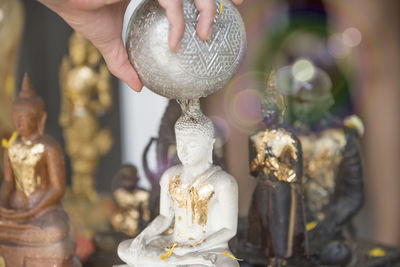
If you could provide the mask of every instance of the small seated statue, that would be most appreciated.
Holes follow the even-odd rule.
[[[150,212],[149,208],[150,192],[143,189],[139,188],[137,184],[139,179],[136,167],[129,165],[123,165],[114,178],[115,189],[113,191],[114,200],[117,207],[116,211],[111,215],[111,223],[116,231],[120,231],[132,237],[136,236],[150,220]]]
[[[264,128],[250,136],[249,144],[250,158],[250,168],[252,176],[257,178],[257,185],[252,200],[248,219],[246,245],[248,251],[250,247],[253,254],[255,250],[261,250],[268,261],[268,266],[282,266],[284,261],[295,257],[300,258],[305,258],[308,248],[305,224],[305,218],[303,204],[303,197],[301,185],[302,177],[302,155],[300,141],[288,128],[283,125],[283,116],[286,108],[283,96],[276,88],[275,72],[271,72],[266,90],[262,99],[262,108]],[[256,260],[250,254],[246,252],[246,260],[250,262]]]
[[[54,267],[81,266],[74,256],[75,243],[69,230],[69,219],[61,204],[61,200],[66,188],[66,182],[63,153],[60,147],[54,139],[44,133],[46,118],[45,104],[41,98],[37,96],[27,75],[25,75],[21,92],[13,104],[12,109],[13,120],[16,132],[10,140],[2,142],[5,148],[4,155],[4,179],[0,191],[0,255],[6,267]]]
[[[214,130],[212,122],[201,112],[199,100],[189,100],[182,103],[183,114],[178,120],[175,125],[177,152],[182,165],[174,166],[165,171],[161,178],[160,215],[140,234],[133,240],[124,241],[119,245],[118,252],[121,259],[131,267],[139,267],[162,266],[171,267],[180,266],[197,267],[206,266],[231,267],[240,266],[228,247],[228,241],[235,236],[237,229],[238,203],[238,187],[234,178],[212,163],[212,155],[214,139]],[[165,232],[172,227],[172,235]]]

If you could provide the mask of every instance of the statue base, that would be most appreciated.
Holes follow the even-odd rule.
[[[112,228],[110,224],[110,219],[113,209],[113,204],[112,197],[107,195],[99,195],[98,199],[92,201],[75,195],[69,188],[63,200],[63,205],[69,216],[71,230],[76,240],[77,248],[76,253],[82,262],[85,263],[90,255],[95,252],[94,238],[97,232],[103,232],[108,231]]]
[[[371,267],[400,266],[400,249],[382,246],[374,243],[363,240],[358,240],[358,246],[356,252],[356,257],[354,260],[354,264],[349,266]],[[244,250],[237,250],[238,257],[251,258],[251,261],[241,262],[240,267],[263,267],[268,266],[268,261],[260,255],[262,253],[257,254],[253,249],[252,252],[252,256],[244,254]],[[311,266],[320,267],[328,267],[325,265],[321,265],[313,263],[311,258],[307,263],[307,259],[302,260],[289,260],[285,263],[284,267],[307,267]],[[374,250],[379,250],[382,254],[379,256],[374,256],[370,253]]]
[[[95,250],[88,258],[84,266],[91,267],[103,267],[118,266],[124,263],[120,260],[117,254],[117,250],[119,243],[132,237],[130,237],[122,233],[111,230],[112,231],[106,232],[97,233],[94,237]]]
[[[75,247],[75,243],[71,234],[66,239],[53,244],[41,245],[25,245],[9,244],[0,243],[0,266],[3,267],[82,267],[77,257],[74,255]]]

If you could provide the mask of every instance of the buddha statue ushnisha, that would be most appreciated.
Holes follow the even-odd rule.
[[[12,105],[12,114],[16,132],[9,141],[2,141],[5,148],[4,157],[4,179],[0,191],[0,254],[2,262],[8,267],[42,266],[41,267],[81,266],[74,257],[75,243],[69,231],[69,219],[61,204],[61,200],[65,192],[66,182],[63,153],[60,147],[54,139],[44,133],[47,115],[44,102],[35,92],[27,75],[25,75],[21,92]]]
[[[182,164],[171,167],[162,175],[160,183],[160,215],[140,234],[135,239],[125,241],[120,244],[118,251],[120,258],[130,266],[138,267],[157,266],[197,266],[210,266],[227,267],[240,266],[228,247],[228,241],[235,236],[237,228],[238,202],[238,187],[234,178],[212,162],[212,154],[214,139],[214,130],[212,122],[201,112],[199,100],[187,100],[181,103],[183,113],[175,125],[177,153]],[[167,230],[173,227],[172,234],[168,234]]]

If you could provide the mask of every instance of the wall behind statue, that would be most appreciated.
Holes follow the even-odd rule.
[[[138,169],[140,177],[141,177],[140,184],[146,187],[149,186],[146,179],[142,179],[145,177],[142,166],[142,154],[144,149],[151,137],[157,137],[159,124],[163,113],[167,104],[167,100],[144,87],[141,93],[136,93],[125,84],[121,82],[121,101],[122,141],[123,145],[122,150],[122,159],[124,163],[134,164]],[[129,19],[135,8],[139,5],[141,1],[131,1],[131,2],[127,9],[125,16],[123,34],[124,36]],[[154,147],[148,154],[149,164],[155,170],[156,158]]]

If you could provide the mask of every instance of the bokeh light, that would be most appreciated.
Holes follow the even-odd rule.
[[[293,65],[292,69],[292,73],[295,79],[300,82],[306,82],[310,80],[314,76],[315,70],[314,66],[312,62],[306,59],[298,59]]]
[[[286,66],[279,69],[276,74],[277,89],[284,95],[291,95],[297,93],[300,88],[300,83],[295,80],[293,75],[292,66]]]
[[[343,59],[349,54],[350,48],[344,44],[342,36],[342,34],[340,34],[336,33],[329,38],[328,43],[328,50],[331,55],[337,59]]]
[[[257,90],[251,89],[246,89],[236,94],[232,101],[231,109],[232,113],[236,119],[236,121],[246,129],[251,128],[257,124],[262,120],[261,113],[261,97]]]
[[[350,27],[345,30],[342,35],[343,44],[347,46],[352,48],[357,46],[361,43],[362,39],[362,35],[360,31],[357,29],[353,27]]]
[[[254,131],[262,120],[261,105],[262,91],[266,89],[268,74],[269,73],[249,72],[234,78],[228,87],[224,91],[224,100],[226,113],[231,124],[243,132],[248,133],[248,134]]]

